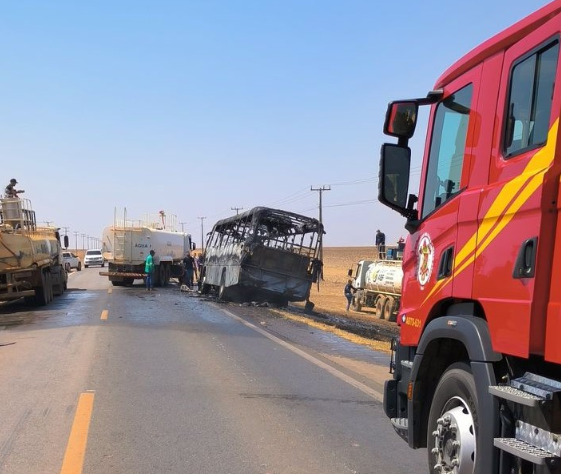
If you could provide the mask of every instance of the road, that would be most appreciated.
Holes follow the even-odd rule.
[[[70,274],[69,291],[45,308],[31,308],[17,302],[0,310],[0,420],[0,474],[58,473],[67,474],[217,473],[244,474],[342,474],[346,473],[421,474],[426,471],[426,450],[412,451],[392,430],[380,402],[383,380],[387,375],[387,357],[327,333],[268,314],[265,309],[223,305],[184,293],[172,286],[149,293],[139,285],[131,288],[111,287],[106,278],[98,276],[99,268],[90,268]]]

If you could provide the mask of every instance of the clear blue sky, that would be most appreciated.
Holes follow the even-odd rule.
[[[318,193],[310,191],[310,186],[332,185],[323,195],[326,246],[372,246],[376,228],[384,229],[389,244],[405,234],[403,218],[376,202],[379,146],[390,139],[381,133],[386,106],[390,100],[425,96],[444,69],[482,41],[547,3],[543,1],[501,0],[380,2],[375,0],[245,0],[75,1],[13,0],[0,3],[0,154],[3,186],[14,176],[33,204],[39,219],[96,237],[112,222],[115,208],[135,218],[162,210],[177,216],[200,243],[202,215],[206,233],[217,220],[233,214],[232,207],[271,206],[317,217]],[[420,159],[423,132],[411,143],[416,161]]]

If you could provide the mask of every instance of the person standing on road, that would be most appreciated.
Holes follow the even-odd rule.
[[[347,304],[346,311],[349,312],[350,307],[353,297],[354,293],[356,292],[356,288],[352,285],[352,281],[353,280],[349,279],[344,289],[344,293],[347,300]]]
[[[194,283],[193,281],[193,277],[196,270],[195,259],[191,256],[190,252],[186,252],[186,254],[183,260],[184,268],[184,284],[188,286],[189,289],[192,289]]]
[[[378,253],[378,258],[381,259],[385,259],[386,251],[385,234],[378,229],[376,232],[376,236],[375,241],[377,247]]]
[[[155,250],[150,250],[150,254],[146,257],[145,262],[146,284],[147,291],[153,291],[154,263],[153,258],[155,254]]]

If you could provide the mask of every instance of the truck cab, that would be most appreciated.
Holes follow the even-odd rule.
[[[403,291],[399,316],[402,331],[395,347],[394,379],[386,383],[384,408],[394,427],[412,448],[427,447],[430,472],[500,473],[530,474],[560,471],[561,451],[553,446],[560,437],[561,347],[557,340],[561,330],[561,222],[559,218],[561,166],[558,132],[561,99],[559,56],[561,28],[561,1],[555,1],[477,47],[446,70],[426,97],[396,101],[389,104],[383,131],[398,140],[381,146],[379,201],[405,216],[409,234],[403,256]],[[411,157],[409,141],[415,132],[419,107],[431,107],[419,189],[409,192]]]

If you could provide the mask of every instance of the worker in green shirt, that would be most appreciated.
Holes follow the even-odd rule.
[[[154,285],[153,287],[154,265],[153,258],[155,254],[155,250],[151,250],[145,261],[146,284],[147,291],[153,291]]]

